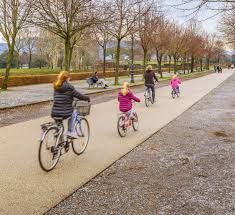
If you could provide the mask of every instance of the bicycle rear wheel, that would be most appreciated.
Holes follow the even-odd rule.
[[[150,105],[150,95],[148,90],[146,90],[145,95],[145,103],[146,107],[149,107]]]
[[[134,118],[132,120],[132,124],[134,131],[138,131],[139,126],[139,122],[137,113],[134,113]]]
[[[127,129],[125,125],[125,116],[120,116],[118,120],[117,126],[118,132],[120,136],[121,137],[125,137],[127,132]]]
[[[172,93],[172,98],[175,99],[176,94],[174,89],[173,88],[171,95]]]
[[[179,99],[180,96],[180,91],[181,90],[177,89],[176,94]]]
[[[60,158],[61,152],[59,148],[58,147],[59,138],[58,135],[58,128],[57,128],[53,127],[55,128],[50,128],[45,132],[41,142],[40,143],[38,156],[39,160],[40,167],[45,171],[48,172],[54,169],[58,162]]]
[[[90,129],[89,124],[86,118],[81,118],[80,122],[76,123],[75,128],[76,131],[78,136],[78,139],[74,139],[72,143],[72,147],[73,151],[76,155],[80,155],[84,153],[88,145],[90,137]]]

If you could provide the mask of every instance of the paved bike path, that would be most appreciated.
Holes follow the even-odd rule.
[[[40,123],[48,122],[49,118],[43,118],[0,128],[0,214],[41,214],[67,196],[72,192],[103,170],[158,130],[174,119],[217,86],[233,74],[231,72],[226,72],[222,74],[214,74],[184,82],[182,86],[182,94],[180,98],[175,100],[171,99],[169,87],[159,88],[157,94],[158,100],[157,104],[147,109],[143,103],[135,105],[140,119],[140,130],[136,133],[130,130],[126,138],[120,138],[117,133],[117,101],[115,100],[93,106],[91,115],[89,119],[91,127],[91,141],[85,154],[79,157],[75,156],[71,151],[62,158],[55,170],[50,173],[44,173],[39,167],[37,158],[38,148],[38,140],[40,132]],[[139,95],[143,100],[143,93]]]

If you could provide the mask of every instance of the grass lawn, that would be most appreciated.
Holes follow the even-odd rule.
[[[16,76],[33,75],[37,75],[54,74],[58,74],[60,71],[60,69],[54,70],[46,68],[39,69],[39,68],[23,69],[18,69],[12,68],[10,72],[10,76]],[[0,69],[0,76],[3,76],[5,71],[5,69]]]
[[[60,69],[56,69],[54,70],[46,68],[38,69],[40,68],[23,69],[18,69],[13,68],[10,72],[10,76],[19,76],[36,75],[42,75],[53,74],[57,74],[62,70]],[[4,76],[5,69],[2,69],[1,67],[0,72],[0,77],[3,76]],[[201,73],[199,72],[195,72],[196,74]],[[136,61],[135,63],[137,63]],[[173,72],[172,70],[171,72]]]

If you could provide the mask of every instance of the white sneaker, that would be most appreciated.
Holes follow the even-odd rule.
[[[72,132],[68,131],[67,134],[68,137],[72,139],[77,139],[78,137],[77,133],[76,132]]]

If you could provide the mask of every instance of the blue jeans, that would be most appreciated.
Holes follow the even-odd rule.
[[[70,132],[74,132],[74,128],[75,124],[77,121],[80,122],[80,117],[77,112],[75,109],[71,117],[69,118],[68,123],[68,131]]]

